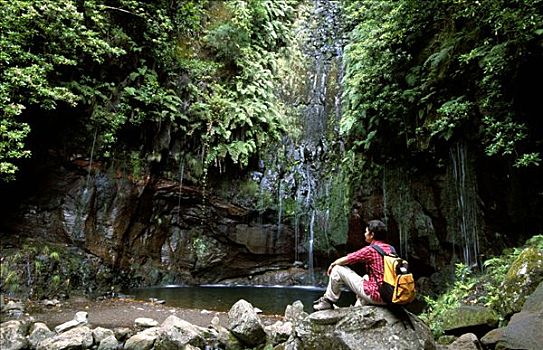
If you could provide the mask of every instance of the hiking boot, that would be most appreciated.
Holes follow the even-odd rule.
[[[331,309],[333,308],[333,302],[324,297],[322,297],[315,301],[313,306],[314,310],[319,311]]]

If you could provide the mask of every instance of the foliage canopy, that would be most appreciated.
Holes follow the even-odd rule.
[[[541,90],[541,76],[543,20],[540,0],[516,1],[489,0],[483,1],[444,0],[428,2],[410,0],[396,1],[345,1],[350,34],[345,56],[344,114],[341,129],[351,142],[353,151],[363,153],[379,163],[410,159],[419,154],[428,160],[443,157],[448,146],[461,138],[483,145],[486,155],[508,158],[516,167],[539,166],[541,159],[542,130],[538,121],[537,90]]]
[[[5,180],[14,179],[21,159],[56,143],[74,153],[104,159],[142,159],[144,169],[156,164],[163,170],[175,172],[176,163],[186,161],[195,173],[212,166],[236,163],[242,167],[267,144],[289,131],[289,107],[278,97],[281,62],[292,41],[292,28],[300,0],[166,1],[141,2],[133,0],[100,1],[50,0],[26,1],[4,1],[0,9],[0,109],[0,177]],[[425,159],[433,164],[445,156],[449,145],[463,138],[482,147],[487,156],[505,158],[517,167],[540,166],[542,136],[537,103],[541,74],[543,22],[540,0],[491,0],[478,2],[459,0],[421,1],[343,1],[348,37],[344,60],[345,68],[341,129],[352,152],[361,153],[379,164],[399,160]],[[64,123],[69,125],[51,136],[47,134]]]
[[[294,18],[296,1],[287,0],[277,1],[154,1],[149,3],[130,0],[120,0],[106,3],[96,0],[81,2],[70,0],[4,1],[0,10],[0,42],[2,49],[0,56],[0,106],[2,110],[0,148],[0,175],[4,180],[14,179],[19,158],[30,157],[32,148],[28,143],[29,135],[42,132],[35,125],[46,125],[48,121],[69,121],[70,126],[62,136],[63,141],[79,153],[100,158],[131,158],[136,151],[149,164],[155,162],[165,166],[170,148],[178,150],[173,158],[178,161],[183,157],[196,160],[202,153],[206,167],[227,159],[234,163],[247,164],[249,158],[270,140],[276,139],[287,129],[282,106],[275,93],[275,63],[291,38],[290,27]]]

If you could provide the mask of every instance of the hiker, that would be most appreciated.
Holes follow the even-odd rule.
[[[326,291],[323,296],[314,302],[314,309],[318,311],[333,308],[334,303],[339,300],[341,292],[341,287],[345,285],[356,294],[357,301],[355,305],[365,305],[370,304],[381,305],[385,304],[381,298],[379,291],[379,286],[383,279],[384,269],[383,258],[377,250],[372,248],[371,245],[377,245],[386,253],[391,253],[392,247],[384,242],[387,230],[385,225],[382,221],[376,220],[369,221],[365,231],[365,240],[371,246],[366,246],[356,251],[335,260],[328,268],[329,282]],[[365,263],[367,274],[362,277],[351,269],[344,265],[351,265],[358,263]]]

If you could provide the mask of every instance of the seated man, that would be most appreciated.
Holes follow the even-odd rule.
[[[391,246],[383,242],[386,235],[386,226],[382,221],[376,220],[369,221],[365,234],[365,240],[371,246],[366,246],[354,252],[335,260],[328,268],[327,273],[330,276],[328,285],[323,297],[319,298],[314,304],[314,309],[318,311],[333,308],[333,304],[340,298],[341,290],[342,285],[346,285],[356,294],[357,300],[356,305],[364,305],[369,304],[384,305],[379,293],[379,286],[383,280],[384,269],[383,258],[371,245],[378,245],[388,255],[391,251]],[[367,274],[362,277],[345,265],[351,265],[360,262],[365,263]]]

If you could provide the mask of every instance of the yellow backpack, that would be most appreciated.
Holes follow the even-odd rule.
[[[383,281],[379,287],[379,290],[382,300],[388,304],[399,305],[411,303],[415,299],[416,293],[415,282],[412,273],[409,272],[407,261],[397,256],[393,247],[391,245],[391,254],[385,253],[382,248],[376,245],[369,245],[372,247],[383,256],[384,264],[384,272]]]

